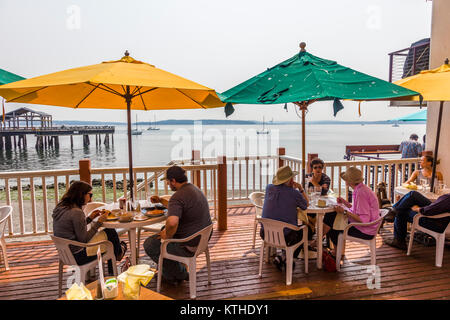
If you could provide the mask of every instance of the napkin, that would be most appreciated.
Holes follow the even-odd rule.
[[[155,272],[151,270],[149,265],[141,264],[129,267],[126,271],[122,273],[118,276],[118,280],[126,284],[127,282],[132,283],[136,282],[136,283],[140,282],[142,285],[146,286],[154,276]]]
[[[84,285],[82,282],[79,286],[76,282],[66,291],[66,294],[67,300],[93,300],[91,293]]]

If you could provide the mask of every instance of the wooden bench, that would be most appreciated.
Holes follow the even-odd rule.
[[[374,157],[374,159],[379,158],[380,154],[400,154],[399,147],[401,145],[347,145],[345,148],[345,159],[350,160],[356,156],[360,157],[364,157],[369,159]],[[368,155],[376,155],[376,157],[370,156]]]

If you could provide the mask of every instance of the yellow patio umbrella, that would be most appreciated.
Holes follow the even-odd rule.
[[[9,102],[16,102],[77,108],[118,109],[127,109],[130,192],[133,200],[133,181],[131,126],[131,110],[193,109],[222,107],[226,105],[221,102],[214,90],[158,68],[150,64],[134,60],[126,50],[124,58],[114,61],[108,61],[98,64],[66,70],[37,77],[19,81],[0,86],[0,94]]]
[[[439,101],[440,103],[434,155],[434,160],[432,173],[432,177],[430,185],[430,190],[434,190],[434,185],[439,143],[443,109],[444,101],[450,101],[450,67],[448,57],[444,64],[435,69],[422,71],[418,74],[393,82],[396,84],[421,93],[421,96],[411,96],[398,99],[404,100],[425,101],[434,102]]]

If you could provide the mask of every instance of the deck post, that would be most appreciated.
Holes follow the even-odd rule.
[[[217,159],[218,168],[217,177],[217,188],[218,210],[218,230],[223,231],[227,230],[227,196],[228,198],[227,191],[227,163],[226,156],[219,156]]]
[[[193,173],[193,178],[192,176],[193,181],[192,181],[194,185],[201,189],[201,172],[198,170],[194,170]],[[198,165],[200,164],[200,151],[198,150],[192,150],[191,164]]]
[[[280,156],[282,156],[286,155],[286,151],[284,147],[282,147],[277,149],[278,161],[278,168],[280,168],[284,166],[284,160],[280,159]]]
[[[79,168],[80,180],[88,183],[91,184],[91,164],[90,159],[83,159],[79,160]]]
[[[314,153],[308,153],[307,160],[308,161],[307,164],[306,173],[309,174],[313,171],[312,170],[310,166],[311,161],[315,158],[318,158],[318,154]]]

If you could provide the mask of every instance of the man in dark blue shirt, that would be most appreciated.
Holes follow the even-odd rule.
[[[419,213],[425,216],[432,216],[450,212],[450,193],[442,195],[433,203],[419,192],[415,191],[411,191],[396,203],[393,206],[391,213],[395,215],[394,226],[394,239],[391,241],[386,241],[386,244],[403,250],[407,249],[406,243],[407,227],[407,222],[412,222],[415,215]],[[450,217],[432,219],[424,217],[419,219],[419,225],[436,232],[443,233],[450,221]]]
[[[262,214],[262,218],[272,219],[288,223],[298,227],[297,208],[304,210],[308,207],[308,199],[301,184],[296,183],[293,179],[299,172],[293,172],[289,166],[285,166],[278,169],[276,176],[273,179],[273,183],[266,186],[265,196]],[[291,229],[285,228],[284,232],[286,243],[289,246],[301,241],[303,236],[303,230],[297,231]],[[284,263],[285,257],[277,256],[274,262],[279,270]],[[297,257],[302,247],[301,245],[294,253],[294,257]],[[261,228],[260,236],[264,239],[264,230]],[[312,237],[312,232],[310,232]]]

